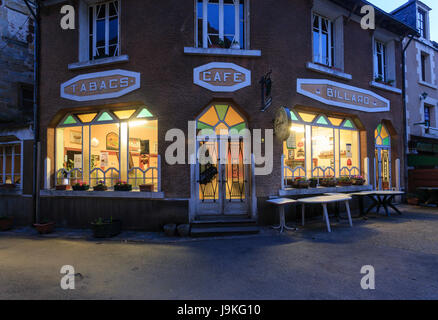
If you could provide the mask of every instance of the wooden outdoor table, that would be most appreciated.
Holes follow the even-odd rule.
[[[366,214],[372,210],[373,208],[377,207],[376,213],[379,214],[380,208],[383,207],[387,215],[390,216],[389,208],[391,208],[400,215],[402,214],[393,204],[392,202],[395,196],[404,195],[404,192],[398,191],[373,191],[369,196],[373,201],[373,203],[367,211]]]
[[[285,230],[283,229],[290,230],[297,230],[297,228],[295,227],[289,227],[286,225],[285,218],[285,206],[297,203],[297,200],[290,199],[286,198],[279,198],[275,199],[267,200],[267,202],[274,205],[278,207],[279,216],[280,222],[279,226],[273,226],[274,229],[279,229],[281,234]]]
[[[302,224],[304,227],[305,219],[305,204],[321,204],[323,208],[323,216],[326,222],[328,232],[332,232],[331,231],[330,223],[328,214],[327,205],[329,203],[344,202],[346,207],[349,223],[351,228],[353,226],[352,222],[350,209],[349,205],[349,201],[352,198],[343,194],[338,194],[340,195],[321,196],[301,199],[297,201],[302,204]]]

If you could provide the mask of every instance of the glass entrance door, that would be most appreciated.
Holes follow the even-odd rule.
[[[242,139],[234,139],[218,136],[217,139],[207,141],[202,138],[198,138],[197,167],[196,171],[197,177],[197,215],[225,215],[248,214],[248,188],[247,184],[248,178],[248,169],[244,162],[244,143]],[[221,155],[226,158],[221,161]],[[220,138],[224,139],[221,143]]]
[[[376,148],[375,153],[376,185],[376,189],[381,190],[391,190],[391,165],[390,148]]]

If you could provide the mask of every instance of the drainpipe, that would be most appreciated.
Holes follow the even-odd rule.
[[[404,187],[407,192],[408,182],[408,140],[409,138],[407,132],[407,103],[406,94],[407,96],[406,89],[406,51],[408,48],[414,37],[412,35],[408,35],[409,39],[407,44],[402,49],[402,88],[403,110],[403,117],[404,137],[405,135],[404,144],[404,183]],[[403,39],[401,42],[403,47]]]
[[[34,7],[33,9],[28,0],[24,0],[25,3],[33,17],[34,21],[34,31],[35,35],[34,44],[34,85],[33,126],[34,139],[33,150],[33,189],[32,194],[33,216],[33,222],[39,222],[40,196],[39,191],[40,181],[39,154],[40,152],[39,147],[40,143],[39,126],[39,71],[40,45],[40,0],[34,0],[32,3]]]

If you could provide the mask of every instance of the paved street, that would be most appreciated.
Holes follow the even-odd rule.
[[[165,243],[159,241],[139,243],[35,237],[9,233],[0,234],[0,299],[247,299],[438,299],[438,209],[403,207],[404,215],[388,217],[371,215],[369,220],[354,219],[354,228],[350,229],[345,220],[333,224],[333,233],[327,234],[321,221],[314,221],[309,227],[282,235],[266,229],[259,235],[241,238],[190,240]],[[77,274],[75,290],[63,291],[60,287],[60,268],[64,265],[73,265]],[[360,270],[363,265],[373,265],[376,273],[376,290],[362,290],[360,284],[361,277]]]

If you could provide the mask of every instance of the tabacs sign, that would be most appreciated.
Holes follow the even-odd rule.
[[[196,68],[194,70],[194,83],[211,91],[218,92],[233,92],[251,85],[251,71],[232,63],[213,62]]]
[[[117,69],[108,71],[80,75],[66,82],[61,85],[61,97],[67,99],[77,101],[87,101],[104,99],[115,98],[119,97],[140,88],[140,73]]]
[[[390,101],[387,99],[378,95],[371,91],[346,85],[345,84],[323,79],[297,79],[297,92],[303,95],[324,103],[330,105],[366,112],[386,112],[390,111]]]

